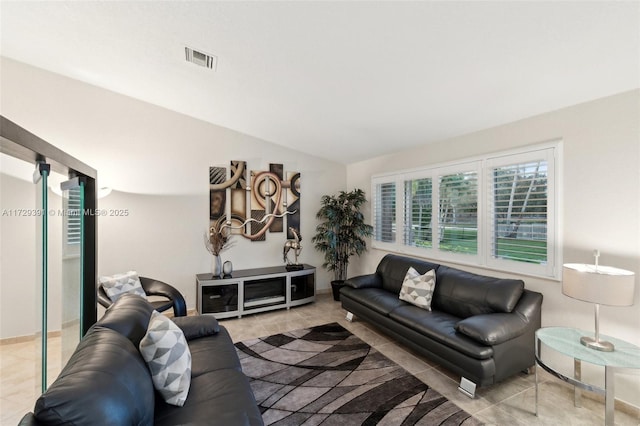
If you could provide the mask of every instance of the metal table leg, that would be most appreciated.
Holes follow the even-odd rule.
[[[538,387],[539,383],[538,362],[541,356],[541,346],[539,341],[536,337],[535,344],[535,361],[534,365],[535,373],[535,416],[538,417],[538,405],[539,391]]]
[[[615,376],[613,367],[606,366],[605,369],[605,426],[614,426],[614,405],[615,401],[614,382],[614,376]]]
[[[538,416],[538,384],[539,378],[538,373],[538,369],[537,362],[535,366],[534,364],[535,374],[535,416]]]
[[[582,407],[582,391],[580,387],[574,385],[574,406],[579,408]],[[581,382],[581,361],[578,359],[574,359],[574,377],[577,381]]]

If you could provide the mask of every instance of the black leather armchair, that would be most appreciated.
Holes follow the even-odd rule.
[[[147,296],[161,296],[163,300],[148,301],[158,313],[173,308],[174,317],[187,316],[186,303],[181,293],[175,288],[167,283],[150,278],[140,276],[139,280]],[[102,285],[98,285],[98,301],[103,307],[108,308],[113,303],[106,293]]]

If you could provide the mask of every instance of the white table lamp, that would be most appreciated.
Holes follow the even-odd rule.
[[[595,265],[583,264],[563,264],[563,275],[562,290],[563,294],[572,298],[595,304],[595,338],[584,336],[580,338],[581,343],[590,348],[602,351],[610,352],[614,350],[614,344],[600,340],[599,331],[599,308],[600,304],[614,306],[632,306],[634,301],[634,284],[635,280],[633,272],[616,268],[598,265],[599,252],[595,250]]]

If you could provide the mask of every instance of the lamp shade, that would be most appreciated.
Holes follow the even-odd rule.
[[[562,290],[563,294],[572,298],[588,302],[605,305],[618,306],[629,306],[633,305],[634,299],[634,288],[635,278],[633,272],[612,267],[583,264],[565,264],[563,267],[563,275]]]

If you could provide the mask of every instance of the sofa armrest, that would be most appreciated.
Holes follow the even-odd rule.
[[[382,288],[382,280],[378,274],[368,274],[354,277],[347,279],[344,284],[351,287],[356,289],[363,288]]]
[[[529,326],[529,322],[520,315],[511,313],[495,313],[472,316],[460,321],[456,324],[455,330],[477,341],[486,345],[494,345],[502,343],[524,334]]]
[[[213,316],[203,315],[199,315],[197,316],[192,316],[176,317],[172,319],[173,321],[183,332],[187,341],[193,340],[199,338],[217,334],[221,330],[218,321]]]

